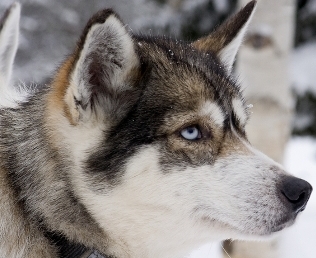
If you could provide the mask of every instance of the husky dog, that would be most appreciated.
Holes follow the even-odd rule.
[[[296,217],[305,207],[312,191],[310,184],[287,173],[278,164],[250,146],[244,128],[248,118],[248,111],[239,85],[231,76],[232,65],[255,6],[254,0],[209,35],[190,43],[167,38],[131,35],[117,15],[110,9],[101,11],[94,15],[86,26],[76,48],[60,68],[50,86],[35,93],[16,107],[0,109],[0,223],[0,257],[65,257],[59,243],[63,241],[90,249],[96,249],[107,257],[126,258],[153,258],[182,257],[193,249],[206,242],[230,238],[247,239],[270,236],[294,223]]]
[[[6,106],[8,107],[14,105],[13,99],[19,100],[22,95],[19,97],[14,93],[14,88],[10,86],[11,77],[13,68],[13,64],[17,50],[18,46],[19,30],[20,12],[21,8],[19,3],[14,3],[7,10],[2,18],[0,22],[0,106]]]

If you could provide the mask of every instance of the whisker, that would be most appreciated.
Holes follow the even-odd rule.
[[[223,250],[229,258],[231,258],[231,257],[225,249],[221,243],[221,246]]]

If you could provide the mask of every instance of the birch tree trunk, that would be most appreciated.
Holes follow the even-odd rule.
[[[278,162],[282,162],[284,149],[291,132],[291,126],[293,102],[290,90],[290,85],[288,73],[289,57],[293,45],[294,33],[295,5],[295,0],[259,0],[256,11],[247,34],[248,35],[239,53],[237,64],[237,73],[240,77],[241,84],[245,87],[245,95],[249,103],[253,104],[250,121],[246,129],[250,142],[264,153]],[[278,253],[278,246],[277,239],[266,242],[226,242],[231,258],[279,258]],[[239,0],[239,4],[243,6],[249,1],[247,0]]]

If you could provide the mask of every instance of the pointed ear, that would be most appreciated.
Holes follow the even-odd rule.
[[[215,52],[226,67],[228,72],[231,73],[232,67],[236,57],[237,52],[241,44],[247,28],[255,9],[256,1],[251,1],[242,9],[237,13],[228,19],[213,32],[209,35],[198,40],[192,43],[193,47],[201,51],[206,52]]]
[[[65,100],[68,109],[68,113],[71,117],[72,122],[76,123],[80,120],[84,120],[91,119],[91,114],[98,118],[118,118],[127,108],[133,102],[132,98],[136,96],[135,81],[139,75],[139,62],[132,36],[127,32],[126,28],[120,19],[112,10],[106,9],[95,14],[88,23],[79,41],[77,50],[74,55],[73,67],[69,75],[69,85],[66,91]]]
[[[19,3],[14,3],[6,12],[2,18],[0,22],[0,79],[5,87],[10,81],[13,68],[13,64],[16,53],[17,52],[18,44],[19,29],[20,13],[21,8]]]

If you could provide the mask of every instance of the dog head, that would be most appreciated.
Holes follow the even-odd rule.
[[[183,250],[207,241],[229,238],[250,238],[270,235],[292,224],[298,213],[304,209],[313,188],[306,182],[289,175],[276,163],[252,147],[247,140],[245,129],[249,113],[238,84],[231,75],[232,65],[255,6],[254,0],[208,36],[191,43],[166,38],[131,35],[116,14],[109,9],[98,13],[89,21],[74,53],[64,64],[58,73],[48,97],[48,120],[57,148],[64,151],[74,163],[69,175],[75,193],[113,242],[113,253],[121,248],[131,253],[146,249],[150,257],[164,257],[164,252],[172,253],[173,249]]]

